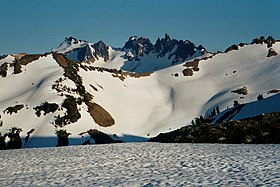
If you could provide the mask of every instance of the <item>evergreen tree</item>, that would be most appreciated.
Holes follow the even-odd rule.
[[[1,133],[0,132],[0,150],[5,150],[7,148],[6,145],[5,141],[6,135],[6,133],[3,137]]]
[[[194,127],[195,124],[194,119],[193,121],[192,119],[191,123]]]
[[[59,129],[61,130],[56,131],[55,135],[56,134],[58,138],[58,145],[56,146],[68,146],[69,144],[68,136],[72,134],[71,133],[67,133],[66,130],[65,130]]]
[[[259,96],[258,94],[257,100],[261,100],[264,99],[262,94],[260,94]]]
[[[13,127],[9,130],[11,131],[7,133],[6,136],[7,136],[11,139],[10,140],[7,144],[7,149],[20,149],[22,146],[22,142],[20,137],[20,133],[22,130],[21,128]]]
[[[239,104],[240,103],[236,100],[234,100],[234,102],[233,106],[238,106]]]
[[[219,114],[220,112],[219,106],[217,106],[216,109],[216,113]]]

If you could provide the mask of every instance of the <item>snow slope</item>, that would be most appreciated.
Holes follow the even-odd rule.
[[[280,95],[279,93],[277,94],[272,96],[258,101],[248,102],[250,103],[244,103],[240,109],[236,109],[239,107],[233,107],[225,110],[219,114],[215,116],[215,120],[212,122],[214,123],[218,121],[222,121],[220,122],[231,120],[237,120],[251,117],[267,113],[280,112],[279,103],[280,105]],[[226,115],[229,114],[231,115]]]
[[[2,170],[0,174],[0,185],[3,186],[279,186],[280,181],[279,177],[280,173],[279,167],[280,161],[280,145],[234,145],[212,144],[186,144],[132,143],[114,144],[94,146],[74,146],[59,148],[44,148],[13,150],[0,151],[0,166]]]
[[[58,96],[58,94],[51,87],[54,81],[63,76],[63,71],[55,61],[52,57],[52,55],[48,55],[45,57],[41,57],[26,66],[22,66],[22,73],[18,74],[14,74],[12,71],[12,67],[8,67],[8,73],[7,77],[1,79],[1,88],[3,88],[0,94],[1,111],[1,120],[3,123],[1,130],[2,134],[13,126],[21,127],[24,132],[29,132],[32,128],[35,129],[34,136],[50,136],[54,134],[54,128],[48,128],[48,122],[55,116],[52,114],[38,118],[34,113],[33,107],[41,104],[46,101],[48,102],[61,103],[63,102],[63,97]],[[17,112],[12,114],[9,114],[3,110],[7,108],[16,105],[24,105],[24,108]],[[8,62],[12,63],[12,58],[7,56],[7,59],[3,59],[2,62]]]
[[[67,53],[73,50],[74,49],[80,48],[85,46],[90,43],[86,42],[88,41],[82,40],[78,40],[75,38],[71,36],[70,37],[66,37],[63,42],[59,45],[59,47],[52,49],[52,52],[54,52]]]
[[[219,106],[221,110],[225,109],[233,105],[233,101],[237,100],[241,103],[255,100],[259,94],[263,94],[266,98],[273,94],[267,94],[268,91],[279,88],[279,84],[276,80],[280,79],[279,74],[275,73],[280,69],[279,65],[280,60],[279,56],[268,58],[266,56],[269,49],[264,45],[250,45],[241,48],[237,51],[232,51],[225,54],[217,54],[213,58],[200,61],[200,71],[196,72],[190,77],[183,76],[182,71],[185,67],[181,64],[157,71],[148,76],[139,78],[127,77],[123,80],[117,78],[113,78],[111,73],[94,71],[87,71],[81,70],[80,74],[84,79],[84,84],[89,92],[94,96],[94,100],[105,108],[116,120],[116,125],[109,128],[100,128],[100,130],[111,133],[120,132],[124,130],[129,134],[136,134],[140,136],[144,136],[148,134],[151,136],[155,135],[159,132],[166,132],[187,124],[195,117],[208,112],[214,107]],[[239,95],[230,91],[247,86],[248,88],[248,95]],[[279,52],[280,43],[276,43],[273,47]],[[92,85],[99,91],[96,91],[89,86]],[[177,77],[173,76],[176,72],[180,75]]]
[[[108,47],[110,60],[106,62],[101,57],[92,64],[83,62],[77,64],[77,72],[76,78],[81,77],[80,86],[84,87],[86,92],[92,96],[91,102],[103,108],[114,119],[114,124],[108,127],[103,126],[90,116],[88,105],[85,101],[77,105],[77,109],[82,117],[78,120],[60,128],[54,122],[58,115],[62,116],[68,111],[62,105],[67,95],[71,95],[77,100],[86,97],[75,91],[79,85],[70,75],[66,67],[62,68],[67,62],[57,62],[52,54],[48,54],[21,67],[22,72],[18,74],[13,73],[17,62],[14,56],[10,55],[0,61],[0,66],[5,63],[9,64],[6,77],[1,77],[0,85],[3,89],[0,94],[0,110],[1,120],[3,124],[0,128],[2,135],[14,126],[21,127],[23,131],[20,136],[24,139],[27,135],[28,130],[35,129],[25,147],[48,146],[53,146],[57,145],[55,131],[61,129],[66,129],[70,134],[70,145],[80,144],[89,139],[89,135],[81,135],[81,133],[86,132],[90,129],[96,129],[109,134],[114,134],[125,141],[138,141],[156,135],[161,132],[167,132],[189,124],[192,119],[201,115],[208,113],[217,106],[222,110],[232,106],[235,99],[240,103],[254,102],[260,93],[266,98],[273,96],[267,92],[276,89],[280,89],[279,83],[280,79],[280,56],[267,57],[269,49],[266,44],[251,44],[229,52],[216,54],[208,53],[194,58],[198,61],[198,68],[187,65],[187,63],[193,63],[195,59],[188,59],[181,63],[154,70],[152,66],[147,69],[140,69],[138,73],[119,70],[129,61],[123,57],[125,52]],[[241,118],[247,115],[258,114],[252,108],[262,113],[279,111],[278,101],[279,95],[263,101],[250,108],[243,107],[245,112],[235,118]],[[59,110],[45,115],[37,116],[33,108],[45,102],[59,104]],[[73,49],[82,43],[82,41],[66,43],[59,50]],[[7,108],[22,104],[24,107],[15,113],[7,114]],[[242,95],[230,92],[245,87],[249,90],[247,95]],[[276,52],[280,54],[280,42],[276,42],[272,47]],[[186,68],[193,72],[193,76],[184,76]],[[144,56],[147,62],[156,63],[150,56]],[[52,87],[57,84],[64,90],[59,92]],[[273,104],[266,102],[265,106],[261,103],[271,100]],[[153,71],[147,74],[148,69]],[[71,71],[76,71],[70,68]]]

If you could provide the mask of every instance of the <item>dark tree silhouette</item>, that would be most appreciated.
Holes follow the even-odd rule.
[[[68,136],[72,134],[71,133],[67,133],[66,130],[65,130],[59,129],[61,130],[56,131],[55,135],[56,134],[58,138],[58,145],[56,146],[68,146],[69,144]]]
[[[0,150],[5,150],[7,147],[5,141],[6,137],[6,133],[3,137],[1,133],[0,132]]]
[[[219,106],[217,106],[216,109],[216,113],[219,114],[220,112]]]
[[[261,93],[259,96],[258,94],[257,100],[261,100],[264,99],[263,95]]]
[[[6,135],[7,136],[11,139],[10,140],[7,144],[7,149],[20,149],[22,146],[22,142],[20,137],[20,133],[22,130],[21,128],[13,127],[12,127]]]
[[[239,104],[240,103],[236,100],[234,100],[234,102],[233,106],[238,106]]]

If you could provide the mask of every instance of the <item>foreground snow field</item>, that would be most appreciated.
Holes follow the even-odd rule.
[[[86,146],[80,146],[53,148],[42,148],[0,151],[0,186],[112,186],[202,186],[215,186],[219,185],[226,186],[256,186],[260,185],[271,186],[276,186],[280,184],[280,145],[234,145],[212,144],[171,144],[149,143],[127,143],[123,144],[94,145]]]

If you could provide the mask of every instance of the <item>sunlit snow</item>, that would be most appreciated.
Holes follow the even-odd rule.
[[[0,151],[0,186],[257,186],[261,185],[268,186],[276,186],[280,184],[280,145],[232,145],[210,144],[170,144],[148,143],[128,143],[124,144],[116,144],[100,145],[80,146],[53,148],[44,148],[13,150]]]

